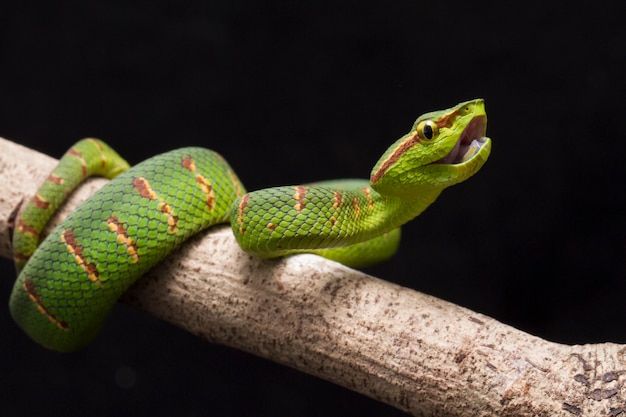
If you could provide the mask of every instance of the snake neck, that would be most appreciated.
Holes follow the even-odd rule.
[[[443,190],[443,188],[435,187],[424,187],[409,195],[400,197],[394,196],[388,196],[372,191],[375,204],[378,202],[386,208],[381,211],[381,220],[380,225],[376,226],[373,234],[378,235],[384,233],[389,230],[399,227],[417,217],[425,210],[436,200]]]
[[[397,228],[422,213],[438,196],[445,187],[413,187],[413,193],[393,196],[381,193],[373,189],[368,180],[338,180],[303,186],[287,186],[265,189],[249,193],[238,199],[231,209],[231,223],[234,234],[241,247],[251,253],[266,257],[271,257],[316,249],[346,246],[376,238]]]

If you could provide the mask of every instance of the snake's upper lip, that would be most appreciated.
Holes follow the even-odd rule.
[[[465,162],[473,157],[486,142],[486,116],[482,115],[473,118],[468,124],[462,133],[454,148],[445,156],[433,163],[438,164],[459,164]]]

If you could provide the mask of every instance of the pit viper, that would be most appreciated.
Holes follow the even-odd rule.
[[[60,351],[73,351],[83,347],[95,337],[117,300],[131,284],[189,237],[215,224],[230,222],[237,241],[243,250],[260,257],[277,257],[302,252],[312,252],[354,266],[378,262],[392,255],[398,245],[400,226],[420,214],[448,187],[466,180],[483,166],[491,152],[491,140],[485,136],[487,120],[483,100],[477,98],[445,110],[427,113],[418,118],[409,132],[390,146],[373,168],[370,180],[342,180],[265,189],[248,193],[228,163],[217,152],[197,147],[180,148],[151,158],[131,168],[113,149],[98,139],[84,139],[73,146],[63,157],[33,198],[29,199],[15,221],[13,242],[15,263],[18,274],[9,303],[12,317],[31,338],[45,347]],[[82,180],[92,175],[114,178],[73,212],[40,243],[40,236],[46,223],[66,197]]]

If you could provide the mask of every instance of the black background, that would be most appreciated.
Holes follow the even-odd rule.
[[[401,252],[391,261],[368,272],[453,302],[545,338],[563,343],[626,342],[624,179],[626,39],[624,2],[455,2],[451,1],[323,2],[227,0],[220,1],[16,2],[0,6],[0,135],[58,158],[75,140],[90,135],[106,140],[133,164],[160,152],[186,145],[210,146],[227,157],[249,189],[338,177],[365,177],[387,146],[409,129],[417,115],[478,96],[486,99],[493,150],[490,160],[474,178],[447,191],[428,211],[406,227]],[[136,310],[120,305],[96,342],[84,351],[67,356],[46,351],[30,342],[13,324],[6,309],[0,316],[0,412],[1,416],[120,415],[391,416],[403,413],[328,383],[241,352],[208,344]],[[7,302],[14,277],[11,262],[2,259],[1,297]]]

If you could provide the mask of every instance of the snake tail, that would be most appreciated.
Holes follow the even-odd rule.
[[[92,176],[102,176],[111,179],[129,168],[128,163],[103,141],[92,138],[87,138],[76,143],[63,155],[55,169],[52,171],[33,197],[26,202],[15,225],[16,229],[13,236],[14,261],[18,274],[34,252],[39,244],[41,234],[45,226],[70,193],[85,179]]]

